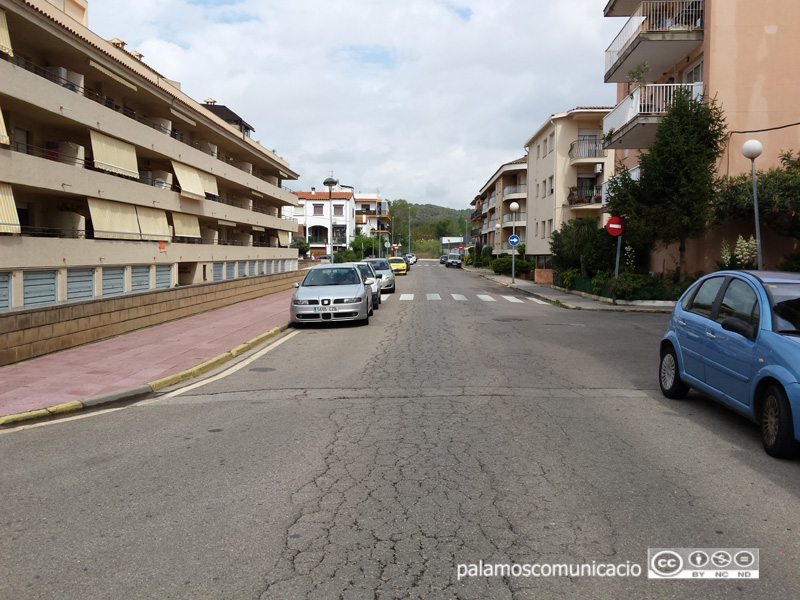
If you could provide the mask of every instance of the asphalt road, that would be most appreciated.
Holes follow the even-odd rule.
[[[327,326],[290,331],[274,346],[245,357],[222,374],[128,407],[0,433],[0,599],[212,598],[251,599],[336,598],[800,598],[798,463],[773,460],[762,452],[756,427],[696,394],[679,403],[662,398],[656,386],[657,346],[667,315],[574,311],[535,302],[476,275],[420,261],[365,326]],[[761,573],[759,580],[665,581],[647,579],[647,548],[759,548]],[[475,575],[479,562],[485,565],[614,565],[628,576],[519,577]]]

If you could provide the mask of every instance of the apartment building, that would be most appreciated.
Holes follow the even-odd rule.
[[[564,223],[579,217],[593,217],[598,219],[598,226],[602,225],[602,184],[613,171],[613,154],[603,149],[602,119],[609,113],[610,107],[578,107],[567,111],[551,115],[525,143],[527,154],[527,174],[526,255],[534,257],[537,270],[550,268],[550,241],[553,233]]]
[[[304,191],[296,192],[299,204],[294,210],[294,218],[299,224],[297,236],[304,237],[310,246],[309,255],[316,256],[337,252],[345,249],[355,235],[356,227],[356,212],[353,191],[317,191],[313,186],[310,192]],[[330,231],[334,232],[331,241]]]
[[[391,235],[391,216],[389,208],[390,203],[382,198],[379,193],[356,193],[354,197],[356,212],[355,218],[356,228],[360,230],[363,235],[373,236],[378,235],[382,237]]]
[[[508,241],[513,231],[520,239],[520,243],[526,244],[527,234],[527,198],[528,166],[526,156],[502,165],[488,180],[471,204],[474,208],[471,219],[475,224],[472,234],[473,241],[481,246],[492,246],[494,255],[504,252],[511,252],[511,246]],[[511,206],[515,201],[519,207],[516,212],[511,212]]]
[[[97,298],[169,287],[296,270],[297,251],[289,248],[289,237],[298,227],[294,219],[281,217],[284,208],[298,205],[297,196],[282,188],[282,182],[298,178],[286,162],[251,139],[252,128],[229,108],[199,103],[182,92],[179,85],[145,65],[143,56],[118,39],[105,41],[87,28],[87,0],[0,0],[0,269],[0,311]]]
[[[605,81],[617,85],[617,106],[604,118],[603,131],[607,138],[606,147],[628,166],[636,179],[639,151],[653,144],[659,124],[678,88],[688,89],[696,97],[715,97],[724,111],[730,135],[728,147],[717,166],[718,173],[732,175],[750,171],[750,161],[741,154],[742,144],[749,139],[757,139],[763,144],[763,154],[755,161],[758,169],[778,167],[780,152],[800,148],[800,129],[795,98],[800,97],[800,79],[791,75],[796,69],[800,32],[797,0],[771,0],[765,3],[746,0],[671,0],[667,1],[609,0],[604,9],[605,18],[618,18],[622,27],[606,51]],[[691,240],[686,250],[689,271],[711,269],[718,258],[721,235],[735,238],[736,232],[715,232],[700,240]],[[766,265],[775,267],[787,249],[787,240],[766,231],[762,242]],[[677,263],[677,251],[671,249],[653,255],[651,269],[658,272]],[[753,232],[752,228],[739,231],[747,236]]]

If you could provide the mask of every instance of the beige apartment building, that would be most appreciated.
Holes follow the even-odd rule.
[[[755,161],[758,170],[779,166],[779,156],[783,151],[800,149],[800,129],[796,99],[800,96],[800,80],[795,75],[800,39],[800,14],[797,0],[671,0],[667,1],[609,0],[604,9],[605,17],[619,19],[620,31],[606,51],[605,81],[617,84],[617,105],[604,119],[603,132],[607,137],[606,146],[637,175],[638,152],[653,143],[657,128],[678,88],[687,88],[696,96],[716,98],[724,112],[730,134],[727,150],[717,165],[718,173],[732,175],[750,171],[750,161],[741,154],[742,144],[749,139],[757,139],[763,144],[763,154]],[[712,233],[703,239],[690,241],[686,250],[689,271],[712,269],[718,259],[721,240],[734,241],[739,232],[747,236],[754,232],[752,220],[732,230]],[[796,251],[796,243],[761,228],[765,267],[776,267],[785,252]],[[670,249],[654,254],[650,269],[659,272],[677,266],[677,250]],[[637,70],[640,74],[631,81],[630,75]]]
[[[526,255],[534,259],[537,271],[550,269],[550,243],[553,231],[557,231],[563,223],[579,217],[595,217],[599,226],[603,225],[602,185],[613,172],[613,153],[603,149],[602,123],[611,108],[605,107],[579,107],[551,115],[525,143],[527,154],[527,174]]]
[[[527,184],[527,159],[523,157],[503,165],[495,172],[481,189],[479,195],[470,203],[474,207],[472,215],[473,227],[471,236],[473,242],[481,246],[491,246],[495,255],[505,252],[512,252],[508,240],[514,230],[522,244],[526,244]],[[509,208],[514,201],[519,207],[515,214]]]
[[[231,110],[209,99],[203,105],[184,94],[179,85],[146,66],[140,53],[127,49],[121,40],[106,41],[87,29],[87,0],[0,0],[0,275],[0,311],[112,296],[162,288],[296,270],[297,251],[289,248],[289,236],[299,228],[293,217],[283,218],[283,209],[298,205],[297,196],[282,188],[282,182],[298,178],[285,161],[251,139],[252,128]]]

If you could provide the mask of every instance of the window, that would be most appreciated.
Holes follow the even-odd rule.
[[[552,152],[554,149],[555,144],[554,141],[554,136],[555,136],[554,132],[550,134],[550,151]]]
[[[724,281],[724,277],[713,277],[703,282],[691,300],[687,309],[691,312],[705,316],[710,317],[712,312],[713,304]]]
[[[754,290],[745,282],[734,278],[730,283],[724,295],[720,306],[719,313],[716,319],[720,323],[727,318],[732,317],[738,318],[746,323],[757,327],[759,323],[759,304]]]
[[[535,224],[535,234],[534,232],[535,237],[538,237],[539,235],[539,224],[537,221]]]
[[[548,237],[550,237],[552,236],[553,226],[553,219],[549,219],[551,220],[548,220]]]
[[[548,181],[549,181],[549,193],[552,195],[554,192],[554,178],[555,177],[551,176]]]
[[[548,152],[547,147],[547,140],[544,140],[543,145],[543,156],[546,156]]]
[[[343,205],[334,205],[334,216],[344,216],[344,209]]]
[[[536,197],[538,198],[540,195],[540,186],[538,182],[536,185]]]
[[[318,216],[320,216],[324,214],[324,205],[320,204],[314,204],[313,207],[313,215]]]
[[[537,144],[537,158],[538,160],[541,156],[541,145]]]

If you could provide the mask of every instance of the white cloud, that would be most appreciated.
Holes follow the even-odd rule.
[[[117,37],[145,55],[144,61],[167,77],[181,82],[184,91],[199,101],[211,96],[236,112],[256,129],[253,137],[286,159],[302,179],[287,185],[296,189],[318,188],[331,171],[343,182],[365,192],[380,189],[385,198],[466,208],[479,189],[501,164],[524,155],[523,143],[552,113],[583,105],[612,105],[615,97],[614,85],[603,83],[604,51],[623,23],[602,17],[603,0],[458,0],[304,0],[284,1],[142,0],[136,3],[108,0],[90,3],[90,28],[106,39]]]

